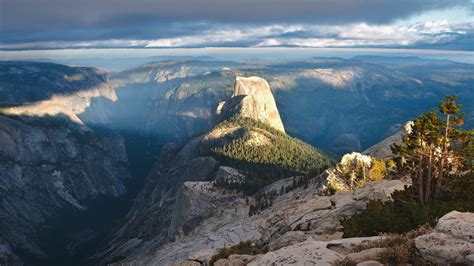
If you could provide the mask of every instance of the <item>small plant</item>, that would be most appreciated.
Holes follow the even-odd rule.
[[[349,190],[361,187],[368,181],[376,181],[384,179],[387,172],[387,168],[385,162],[370,156],[355,152],[349,154],[345,154],[337,165],[332,169],[327,171],[328,189],[329,194],[340,191]]]
[[[263,254],[267,252],[268,252],[268,247],[264,245],[258,244],[251,241],[243,241],[238,244],[230,247],[225,247],[219,250],[218,253],[211,258],[210,265],[214,265],[214,263],[220,259],[227,259],[230,255],[235,254],[243,254],[252,255]]]

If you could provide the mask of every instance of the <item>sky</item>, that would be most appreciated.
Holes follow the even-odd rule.
[[[254,48],[271,47],[330,48],[384,48],[474,51],[474,0],[202,0],[0,0],[0,50],[71,49],[96,48],[191,48],[214,47],[250,47]]]

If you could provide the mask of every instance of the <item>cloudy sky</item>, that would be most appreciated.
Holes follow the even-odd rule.
[[[0,0],[0,49],[7,50],[73,48],[175,48],[208,47],[352,47],[438,49],[474,51],[474,0]]]

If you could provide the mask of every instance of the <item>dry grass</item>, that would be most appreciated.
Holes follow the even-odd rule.
[[[422,265],[430,265],[419,256],[415,247],[414,240],[417,237],[428,233],[432,230],[430,226],[425,225],[404,234],[384,234],[377,240],[365,242],[352,246],[352,252],[358,252],[373,248],[385,248],[385,252],[382,252],[377,259],[382,263],[389,265],[399,265],[403,264]],[[354,263],[347,259],[335,261],[334,265],[343,266],[355,265]]]

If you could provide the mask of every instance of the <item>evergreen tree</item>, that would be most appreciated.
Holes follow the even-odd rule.
[[[472,162],[472,154],[473,136],[472,131],[464,131],[461,127],[463,123],[463,114],[460,113],[461,105],[456,104],[457,96],[446,96],[445,100],[439,105],[439,114],[433,110],[420,116],[414,120],[411,129],[403,139],[402,145],[392,145],[392,151],[398,156],[397,161],[397,171],[412,177],[413,197],[421,203],[428,203],[439,196],[444,191],[448,190],[448,184],[469,169]]]

